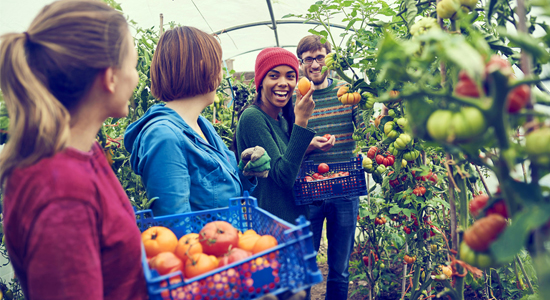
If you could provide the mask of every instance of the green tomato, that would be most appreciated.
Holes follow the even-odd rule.
[[[416,159],[419,155],[419,151],[417,150],[407,151],[403,156],[403,158],[408,161],[412,161],[416,160]]]
[[[454,16],[456,12],[460,9],[461,5],[459,1],[460,0],[443,0],[438,3],[436,8],[437,14],[440,18],[444,19],[448,19]]]
[[[525,150],[533,163],[543,166],[550,166],[550,128],[546,127],[532,131],[528,134],[525,139]]]
[[[388,115],[392,117],[395,117],[396,116],[396,112],[392,109],[388,110]]]
[[[385,264],[383,263],[381,263],[380,266],[381,269],[384,269],[385,268]]]
[[[479,136],[481,134],[485,131],[487,127],[486,120],[483,114],[479,109],[472,107],[463,107],[458,114],[460,114],[464,117],[461,118],[466,121],[468,125],[469,132],[468,134],[462,133],[467,139]],[[457,136],[458,138],[458,133]]]
[[[334,70],[334,53],[330,53],[325,56],[325,62],[324,60],[326,67],[330,70]]]
[[[379,165],[376,170],[376,172],[378,172],[380,174],[384,173],[386,171],[386,167],[383,165]]]
[[[387,134],[385,135],[390,139],[395,139],[399,136],[399,132],[395,131],[396,130],[392,130]],[[397,150],[397,146],[396,144],[396,148]]]
[[[405,118],[399,118],[398,120],[397,118],[396,124],[403,130],[409,129],[408,128],[408,120]]]
[[[496,262],[489,252],[477,252],[472,250],[463,240],[460,245],[460,251],[459,249],[460,256],[460,260],[461,260],[473,266],[483,269],[496,266]]]
[[[441,29],[435,18],[427,17],[421,19],[410,27],[410,31],[411,35],[416,36],[420,35],[430,30],[441,30]]]
[[[364,169],[368,171],[372,171],[373,167],[373,161],[369,158],[365,156],[363,156],[363,158],[362,165]]]
[[[396,151],[394,144],[395,143],[390,143],[388,147],[388,152],[392,153],[392,155],[394,151]]]
[[[388,121],[390,122],[386,122],[384,126],[384,132],[387,136],[391,130],[392,131],[393,131],[395,124],[395,122],[393,121]]]
[[[447,140],[450,125],[453,114],[450,110],[437,110],[432,113],[428,119],[427,124],[427,130],[429,135],[435,140]]]

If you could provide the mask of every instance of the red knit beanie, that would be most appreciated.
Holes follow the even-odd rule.
[[[286,65],[293,68],[296,73],[296,81],[298,80],[299,68],[299,62],[296,56],[291,52],[285,49],[277,47],[272,47],[263,49],[258,55],[256,59],[255,66],[255,80],[256,90],[258,91],[261,84],[264,78],[269,71],[275,67],[282,65]]]

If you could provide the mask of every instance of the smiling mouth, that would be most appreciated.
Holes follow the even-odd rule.
[[[289,93],[287,92],[278,91],[274,91],[273,93],[276,97],[277,98],[280,100],[286,100],[287,97]]]

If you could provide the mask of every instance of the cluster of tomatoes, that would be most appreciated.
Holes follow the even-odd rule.
[[[161,276],[178,271],[182,273],[185,278],[192,278],[226,265],[243,260],[255,254],[269,249],[278,245],[276,238],[270,235],[260,235],[251,229],[242,233],[226,221],[214,221],[206,224],[198,233],[189,233],[178,239],[174,233],[168,228],[160,226],[151,227],[142,233],[142,240],[150,268],[156,270]]]
[[[310,175],[305,176],[305,178],[304,178],[307,182],[319,180],[329,179],[346,176],[349,176],[349,172],[345,171],[333,172],[330,171],[330,168],[328,164],[324,163],[320,163],[317,168],[317,172],[314,173]]]
[[[406,254],[405,256],[404,254],[404,260],[406,264],[414,264],[414,263],[416,260],[416,256],[410,256]]]
[[[503,199],[499,199],[500,191],[497,190],[494,201],[492,201],[492,205],[488,204],[490,198],[488,195],[481,193],[475,196],[470,202],[469,211],[474,217],[478,217],[484,210],[485,216],[475,221],[472,226],[465,231],[463,237],[463,241],[460,246],[460,259],[469,264],[481,268],[485,268],[495,266],[496,262],[489,249],[490,245],[494,242],[507,226],[507,219],[509,215]]]
[[[386,219],[385,217],[381,217],[381,218],[376,217],[375,220],[375,225],[384,225],[386,223]]]
[[[369,263],[369,257],[367,256],[363,256],[362,259],[365,266],[368,267]],[[379,259],[377,255],[374,251],[370,250],[372,251],[370,252],[373,257],[374,262],[378,262],[379,260]]]

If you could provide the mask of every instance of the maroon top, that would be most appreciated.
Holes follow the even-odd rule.
[[[16,169],[8,179],[4,201],[4,226],[8,252],[16,275],[19,279],[26,299],[147,299],[146,285],[141,264],[141,240],[134,213],[128,198],[108,163],[99,144],[94,143],[91,151],[86,153],[70,148],[26,168]]]

